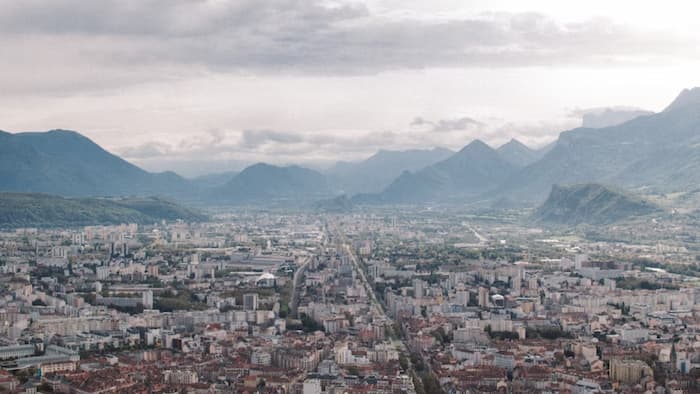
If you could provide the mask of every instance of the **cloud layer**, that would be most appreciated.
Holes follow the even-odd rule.
[[[0,88],[0,129],[38,130],[62,127],[84,132],[101,144],[150,169],[165,169],[174,162],[217,162],[233,164],[267,161],[280,163],[323,162],[363,158],[380,149],[402,149],[441,146],[457,149],[476,137],[496,145],[515,137],[535,146],[552,140],[561,131],[578,125],[578,120],[565,115],[576,106],[627,104],[649,107],[648,102],[625,102],[629,98],[639,98],[644,82],[673,91],[690,86],[682,75],[697,75],[692,66],[670,73],[667,65],[691,65],[700,62],[698,34],[622,23],[624,15],[562,21],[542,10],[538,12],[383,13],[361,1],[321,0],[24,0],[4,3],[0,9]],[[669,99],[665,89],[653,103]],[[630,93],[612,95],[628,88]]]
[[[645,64],[676,58],[697,57],[698,40],[661,31],[644,31],[604,18],[594,18],[575,23],[561,23],[540,13],[486,13],[454,19],[396,18],[374,15],[362,3],[333,3],[317,0],[247,0],[227,1],[205,0],[110,0],[95,2],[76,0],[25,0],[4,5],[0,10],[0,29],[4,42],[21,35],[23,48],[9,47],[11,52],[43,49],[61,42],[63,60],[73,57],[77,61],[107,68],[119,74],[117,65],[141,68],[149,65],[162,67],[199,66],[218,71],[336,74],[376,73],[389,70],[437,67],[513,67],[587,64],[608,67],[615,64]]]
[[[516,136],[535,147],[540,147],[554,140],[559,132],[580,125],[580,118],[561,123],[549,123],[543,122],[526,124],[506,123],[494,120],[489,124],[467,117],[461,117],[432,121],[417,117],[404,130],[375,132],[358,130],[351,132],[311,132],[268,130],[255,130],[229,131],[213,130],[203,134],[176,141],[171,145],[156,141],[122,148],[116,152],[129,160],[160,170],[176,169],[186,175],[196,175],[212,171],[212,166],[203,163],[221,163],[221,170],[239,170],[264,158],[269,162],[277,164],[298,164],[320,167],[329,166],[340,158],[348,160],[361,160],[381,149],[429,149],[436,147],[458,149],[475,139],[482,139],[496,147]],[[204,168],[200,169],[186,168],[194,163]]]

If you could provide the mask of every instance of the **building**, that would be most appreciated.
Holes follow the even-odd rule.
[[[253,311],[258,309],[258,294],[254,293],[243,294],[243,304],[244,310],[253,310]]]
[[[32,356],[35,354],[36,350],[34,345],[20,345],[18,346],[6,346],[0,347],[0,359],[5,360],[9,359],[13,359]]]
[[[174,371],[170,370],[166,370],[164,373],[164,378],[165,382],[175,385],[187,385],[194,384],[198,383],[198,376],[195,371],[183,370],[178,370]]]
[[[303,394],[320,394],[323,392],[321,384],[321,381],[318,379],[307,379],[303,384]]]
[[[425,290],[425,284],[426,284],[423,280],[419,279],[415,279],[413,282],[413,286],[414,296],[415,298],[420,299],[424,296]]]
[[[610,361],[610,378],[615,381],[626,384],[638,384],[643,377],[653,377],[653,372],[650,366],[641,360],[626,360],[616,359]]]
[[[263,365],[270,366],[272,363],[272,356],[271,352],[260,349],[257,349],[252,352],[251,357],[251,364],[258,365]]]
[[[144,308],[148,309],[152,309],[153,307],[153,293],[151,290],[147,290],[142,293],[142,303]]]
[[[261,274],[261,276],[257,278],[256,283],[256,287],[270,288],[274,287],[276,284],[276,279],[274,275],[268,272],[264,272],[266,273]]]
[[[479,287],[478,292],[478,303],[479,307],[483,308],[487,308],[489,305],[489,292],[487,288],[483,287]]]

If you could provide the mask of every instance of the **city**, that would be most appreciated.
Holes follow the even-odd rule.
[[[643,241],[630,245],[520,226],[516,220],[494,220],[488,212],[461,213],[448,208],[412,213],[388,210],[350,214],[245,210],[215,216],[211,222],[135,224],[59,229],[21,228],[1,233],[0,258],[2,265],[2,388],[12,392],[48,391],[89,393],[108,392],[432,393],[505,392],[643,392],[661,387],[672,393],[699,387],[700,351],[697,347],[700,264],[687,262],[696,252],[669,237],[668,243]],[[686,270],[656,268],[655,260]],[[620,233],[645,228],[649,223],[636,223]],[[684,227],[678,232],[695,231],[697,227]]]
[[[585,0],[0,0],[0,394],[700,394],[700,3],[691,1]]]

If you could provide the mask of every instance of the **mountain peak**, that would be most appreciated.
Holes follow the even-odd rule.
[[[514,138],[513,138],[506,143],[500,146],[497,150],[501,151],[499,150],[507,149],[510,147],[524,148],[530,150],[531,150],[529,147],[518,140]]]
[[[512,165],[522,168],[532,163],[537,160],[538,154],[533,150],[518,140],[513,138],[508,142],[502,145],[496,150],[501,157]]]
[[[695,109],[700,111],[700,87],[695,87],[690,89],[684,89],[677,97],[663,112],[666,112],[683,109]]]
[[[287,200],[298,202],[313,196],[328,197],[329,193],[324,175],[318,172],[307,168],[296,166],[278,166],[265,163],[257,163],[246,168],[212,193],[212,198],[224,202],[237,204],[242,203],[255,203]]]
[[[475,151],[492,151],[493,149],[488,145],[482,141],[478,139],[475,139],[468,144],[460,150],[460,152]]]

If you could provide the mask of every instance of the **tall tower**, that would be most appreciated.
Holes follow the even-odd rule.
[[[517,296],[521,295],[522,279],[522,270],[520,267],[516,267],[516,271],[514,276],[512,279],[512,286],[513,294]]]
[[[413,282],[414,292],[414,296],[416,299],[420,299],[423,297],[424,293],[424,289],[425,283],[423,280],[419,279],[415,279]]]
[[[478,294],[478,299],[479,307],[483,308],[487,308],[489,305],[489,292],[487,288],[483,287],[479,287]]]
[[[244,310],[251,310],[253,311],[258,309],[258,294],[254,293],[243,294],[243,302]]]
[[[145,309],[152,309],[153,307],[153,293],[151,290],[147,290],[142,293],[142,303]]]

